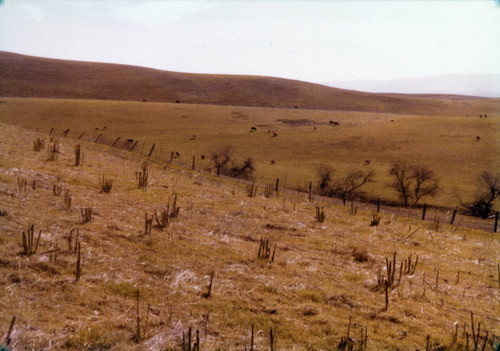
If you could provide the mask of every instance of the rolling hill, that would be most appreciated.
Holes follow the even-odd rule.
[[[437,114],[444,115],[492,113],[498,111],[500,104],[498,100],[472,100],[428,99],[420,97],[401,96],[367,93],[338,89],[321,85],[285,79],[269,77],[180,73],[133,66],[102,63],[70,61],[35,57],[0,51],[0,97],[26,97],[88,99],[132,101],[177,102],[183,103],[288,108],[382,112],[412,114]]]

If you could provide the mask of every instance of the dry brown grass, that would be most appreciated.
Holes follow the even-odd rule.
[[[346,335],[351,312],[350,336],[357,348],[366,329],[368,349],[425,349],[427,334],[432,346],[443,345],[452,349],[465,343],[462,326],[470,333],[470,311],[474,312],[474,318],[489,335],[500,334],[500,294],[497,277],[499,242],[496,234],[441,225],[437,234],[424,223],[398,218],[369,227],[371,213],[359,210],[357,216],[349,216],[347,207],[327,206],[328,217],[320,227],[316,222],[314,204],[304,201],[262,196],[248,197],[244,187],[151,162],[148,188],[138,189],[134,174],[144,160],[133,153],[80,141],[87,151],[85,165],[74,167],[74,140],[61,140],[59,159],[45,162],[45,155],[33,151],[31,141],[40,134],[0,123],[0,208],[8,215],[0,217],[0,341],[4,338],[13,315],[18,317],[11,337],[13,349],[136,349],[161,350],[180,347],[183,334],[191,327],[199,330],[201,349],[241,349],[250,343],[252,324],[255,330],[254,343],[259,350],[269,348],[269,329],[277,335],[277,349],[334,349]],[[418,267],[414,275],[403,276],[400,285],[389,293],[389,309],[383,312],[385,295],[375,289],[378,269],[395,250],[401,258],[418,255]],[[155,228],[145,237],[143,214],[168,201],[176,193],[184,208],[166,232]],[[22,245],[19,234],[30,222],[43,231],[37,253],[28,257],[19,255]],[[78,228],[81,247],[81,275],[75,283],[77,253],[60,249],[55,260],[42,253],[56,247],[63,247],[72,228]],[[279,245],[274,262],[256,259],[256,250],[262,236]],[[52,196],[52,184],[64,184],[71,192],[73,206],[68,210],[60,198]],[[98,192],[99,171],[113,179],[113,193],[104,194]],[[139,344],[134,341],[137,330],[136,293],[139,288],[141,297],[140,312],[143,337]],[[37,180],[37,190],[18,191],[17,176]],[[369,260],[360,263],[353,256],[354,248],[369,248]],[[91,223],[79,224],[81,207],[94,209]],[[212,272],[215,272],[210,298],[203,298]],[[423,228],[407,240],[409,224]],[[460,324],[456,344],[451,346],[456,323]],[[456,283],[457,272],[461,272],[460,281]],[[149,320],[144,332],[146,315]]]

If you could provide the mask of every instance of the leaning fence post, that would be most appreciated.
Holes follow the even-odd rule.
[[[276,184],[275,189],[276,193],[278,193],[279,185],[279,178],[276,178]]]
[[[151,156],[154,150],[155,146],[155,145],[154,143],[148,155],[148,157],[152,157]]]
[[[309,186],[309,200],[312,200],[312,181],[310,181]]]
[[[428,204],[424,203],[422,216],[422,220],[425,220],[426,213],[426,209],[427,205]]]
[[[456,213],[457,213],[457,209],[455,208],[454,210],[450,224],[451,225],[452,225],[455,219]]]
[[[377,201],[377,213],[381,212],[380,211],[380,197]]]

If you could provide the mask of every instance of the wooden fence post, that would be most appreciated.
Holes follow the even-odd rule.
[[[380,197],[377,201],[377,213],[381,212],[380,211]]]
[[[148,155],[148,157],[152,157],[151,156],[154,150],[155,146],[155,145],[154,143]]]
[[[193,155],[192,158],[192,170],[196,169],[195,168],[195,155]]]
[[[425,220],[426,212],[427,203],[424,203],[422,216],[422,220]]]
[[[279,178],[276,178],[276,184],[275,189],[276,193],[278,193],[279,185]]]
[[[499,212],[497,211],[495,215],[495,219],[494,230],[495,234],[497,232],[498,224]]]

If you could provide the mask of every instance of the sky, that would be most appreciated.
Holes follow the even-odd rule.
[[[500,2],[491,0],[459,1],[376,1],[372,0],[358,1],[242,1],[170,1],[126,0],[118,1],[96,0],[83,1],[75,0],[58,1],[44,0],[0,0],[0,50],[38,56],[65,59],[129,64],[181,72],[274,76],[318,83],[337,81],[370,80],[385,80],[455,73],[500,74]]]

